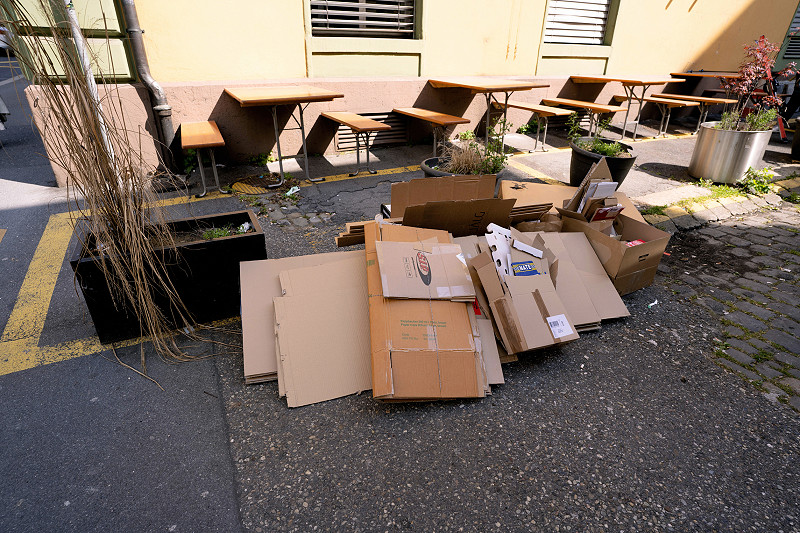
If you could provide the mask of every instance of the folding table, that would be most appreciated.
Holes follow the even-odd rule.
[[[632,139],[636,141],[636,135],[646,92],[651,85],[664,85],[662,84],[684,82],[684,79],[674,78],[622,77],[603,75],[595,76],[571,76],[570,79],[575,83],[597,83],[620,82],[623,86],[627,99],[627,106],[621,139],[625,138],[630,110],[632,102],[634,99],[639,103],[634,127],[632,133]],[[636,89],[642,87],[641,94],[636,95]]]
[[[429,79],[429,83],[435,88],[455,88],[468,89],[474,94],[484,94],[487,106],[486,117],[486,143],[488,147],[491,126],[490,119],[492,99],[502,105],[504,123],[506,118],[509,98],[514,92],[549,87],[549,84],[525,81],[474,77],[460,77],[456,78]],[[500,103],[494,95],[495,92],[504,93],[505,97],[504,103]]]
[[[300,129],[302,139],[305,176],[308,181],[321,181],[325,178],[317,178],[313,179],[309,178],[308,159],[303,114],[306,107],[312,102],[322,102],[331,101],[336,98],[343,98],[343,94],[310,86],[300,85],[294,86],[238,87],[225,89],[224,92],[239,102],[241,107],[268,106],[271,111],[273,120],[280,172],[280,182],[267,186],[272,188],[281,186],[285,181],[280,143],[280,131],[277,118],[277,106],[285,106],[291,109],[291,116],[299,127],[290,129]],[[295,117],[295,106],[299,111],[299,118]]]

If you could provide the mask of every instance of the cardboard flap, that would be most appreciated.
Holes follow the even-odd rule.
[[[516,200],[504,200],[493,198],[478,200],[430,202],[422,205],[410,206],[405,209],[402,225],[444,230],[449,231],[455,237],[485,233],[488,224],[493,223],[505,227],[509,226],[511,210]]]
[[[496,175],[457,175],[431,178],[418,178],[405,182],[394,183],[391,187],[391,217],[403,217],[405,210],[408,206],[420,205],[433,201],[447,201],[495,198]]]

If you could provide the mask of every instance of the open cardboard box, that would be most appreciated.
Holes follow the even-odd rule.
[[[620,213],[613,222],[603,229],[599,229],[579,220],[567,218],[563,219],[563,232],[583,232],[586,236],[600,261],[620,294],[626,294],[648,286],[653,282],[656,271],[670,238],[670,234]],[[628,242],[642,240],[641,244],[629,246]],[[617,237],[610,236],[612,227]]]

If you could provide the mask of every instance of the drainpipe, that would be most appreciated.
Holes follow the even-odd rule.
[[[173,168],[173,158],[170,148],[175,136],[171,118],[172,112],[171,108],[167,101],[165,93],[160,85],[151,75],[142,37],[143,31],[140,27],[134,0],[120,0],[124,16],[136,70],[141,80],[145,85],[150,95],[153,112],[156,119],[157,133],[162,146],[162,154],[167,168]]]

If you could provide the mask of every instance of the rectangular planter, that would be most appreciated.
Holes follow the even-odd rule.
[[[172,231],[177,232],[210,227],[239,226],[246,222],[250,223],[255,231],[211,240],[199,240],[156,249],[166,265],[167,272],[178,294],[196,322],[201,323],[237,316],[240,312],[240,285],[239,262],[267,259],[264,234],[255,215],[249,210],[175,220],[167,223]],[[100,264],[99,256],[88,253],[83,243],[93,247],[94,239],[85,225],[79,224],[76,230],[79,234],[79,241],[75,248],[70,262],[86,302],[100,341],[105,344],[139,336],[141,332],[138,320],[132,312],[120,303],[114,304]],[[173,317],[174,313],[167,298],[162,295],[155,295],[155,302],[167,317]],[[172,326],[179,325],[173,319]]]

